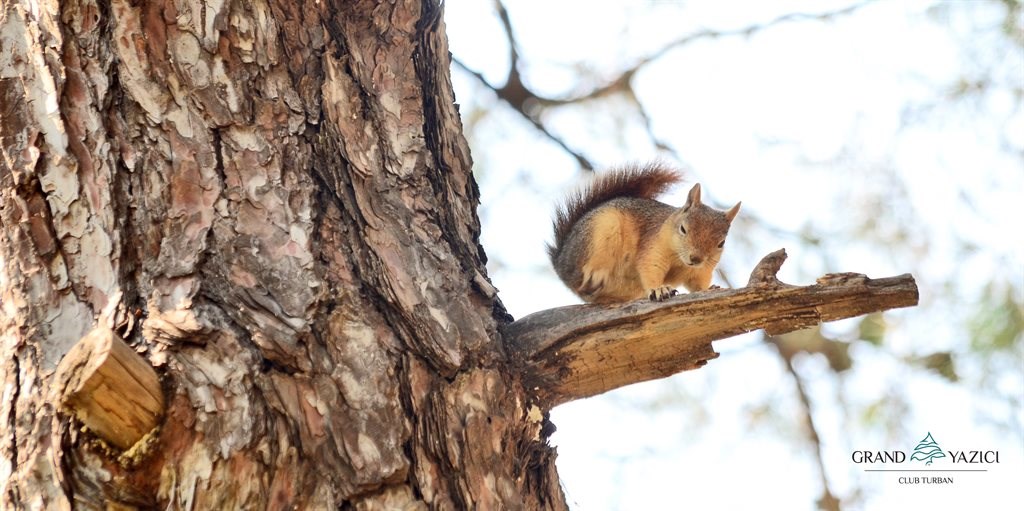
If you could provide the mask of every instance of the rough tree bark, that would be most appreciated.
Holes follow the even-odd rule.
[[[584,393],[541,394],[530,387],[540,380],[557,385],[539,366],[552,361],[514,346],[506,352],[500,327],[511,322],[487,277],[475,206],[479,198],[448,75],[449,57],[438,1],[103,1],[0,1],[0,496],[0,507],[44,509],[565,509],[543,406]],[[145,413],[125,414],[115,405],[121,380],[147,392],[122,404],[146,403]],[[123,423],[142,430],[156,416],[161,424],[127,451]],[[163,400],[139,370],[135,353],[158,371]],[[110,425],[87,430],[69,413],[74,409]],[[83,338],[93,344],[75,350],[59,376],[57,364]],[[116,351],[108,366],[89,357]],[[763,317],[729,331],[764,327]],[[93,387],[104,389],[103,400],[89,401]],[[640,371],[615,385],[648,378]],[[618,326],[646,319],[618,316]],[[89,379],[93,367],[104,367],[98,380]],[[118,438],[101,440],[106,427]]]
[[[527,420],[527,396],[512,374],[501,370],[497,325],[506,315],[485,273],[485,256],[478,242],[477,193],[448,75],[449,57],[438,2],[265,2],[3,1],[0,16],[0,186],[0,264],[3,405],[0,409],[0,508],[96,508],[108,503],[166,509],[336,509],[346,503],[358,509],[565,508],[552,458],[538,422]],[[49,382],[61,357],[97,324],[96,316],[118,295],[116,331],[159,370],[167,400],[166,418],[149,455],[126,464],[47,401]]]

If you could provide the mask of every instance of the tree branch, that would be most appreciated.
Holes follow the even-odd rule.
[[[532,96],[519,79],[518,72],[510,73],[509,80],[505,86],[497,87],[486,80],[482,74],[473,70],[468,67],[456,57],[452,57],[452,63],[466,72],[472,75],[484,86],[494,92],[499,99],[503,100],[544,135],[570,155],[574,157],[583,169],[591,171],[595,168],[593,163],[581,153],[573,149],[562,139],[548,130],[546,126],[541,122],[538,116],[530,114],[524,105]]]
[[[501,0],[495,0],[495,9],[504,31],[506,41],[509,46],[510,63],[504,85],[498,86],[487,81],[483,74],[468,67],[455,56],[451,62],[477,79],[481,84],[495,93],[497,97],[509,105],[543,134],[575,159],[584,170],[592,171],[596,168],[590,160],[548,129],[541,119],[541,113],[547,108],[573,104],[623,93],[627,94],[643,119],[647,130],[657,148],[669,152],[678,157],[668,144],[654,136],[649,117],[639,101],[635,97],[632,84],[633,77],[645,66],[675,49],[700,40],[736,36],[750,36],[783,23],[812,19],[825,21],[854,12],[874,0],[868,0],[833,11],[821,13],[790,13],[764,23],[728,30],[717,30],[705,29],[684,36],[671,42],[652,53],[637,60],[629,67],[607,82],[581,94],[563,97],[549,97],[536,93],[525,85],[519,69],[520,56],[518,43],[513,31],[509,15]]]
[[[548,407],[601,393],[630,384],[664,377],[686,370],[699,368],[718,356],[710,342],[758,329],[776,335],[830,321],[917,304],[919,291],[911,274],[874,280],[856,273],[827,274],[810,286],[793,286],[777,281],[776,274],[786,256],[783,249],[765,256],[753,271],[747,287],[736,289],[719,289],[679,296],[664,302],[636,301],[610,306],[578,305],[540,311],[507,325],[503,330],[505,342],[519,358],[524,380],[539,402]]]

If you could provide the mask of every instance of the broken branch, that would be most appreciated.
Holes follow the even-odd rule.
[[[641,300],[615,305],[577,305],[540,311],[507,325],[503,330],[505,342],[520,359],[524,380],[539,402],[548,407],[601,393],[630,384],[668,376],[686,370],[699,368],[718,355],[712,348],[713,341],[760,329],[772,336],[831,321],[879,311],[916,305],[918,301],[917,285],[910,274],[874,280],[857,273],[828,274],[809,286],[792,286],[779,282],[776,275],[786,257],[784,249],[766,255],[753,271],[747,287],[736,289],[718,289],[684,295],[662,302]]]

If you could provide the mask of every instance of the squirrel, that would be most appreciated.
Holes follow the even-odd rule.
[[[653,199],[683,179],[681,173],[656,161],[643,165],[623,166],[600,175],[583,191],[571,194],[557,207],[553,224],[555,241],[546,247],[556,273],[565,284],[587,303],[617,303],[647,297],[654,301],[662,301],[676,294],[675,287],[682,285],[691,292],[708,289],[714,270],[720,259],[731,222],[739,212],[741,202],[724,212],[702,204],[700,183],[693,185],[684,204],[680,209]]]

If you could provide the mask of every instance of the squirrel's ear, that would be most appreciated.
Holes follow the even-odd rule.
[[[725,214],[728,221],[731,223],[738,213],[740,209],[742,202],[738,202],[738,203],[728,210]]]
[[[699,183],[696,183],[691,189],[688,194],[688,197],[686,202],[682,208],[684,211],[697,204],[701,204],[701,188]]]

